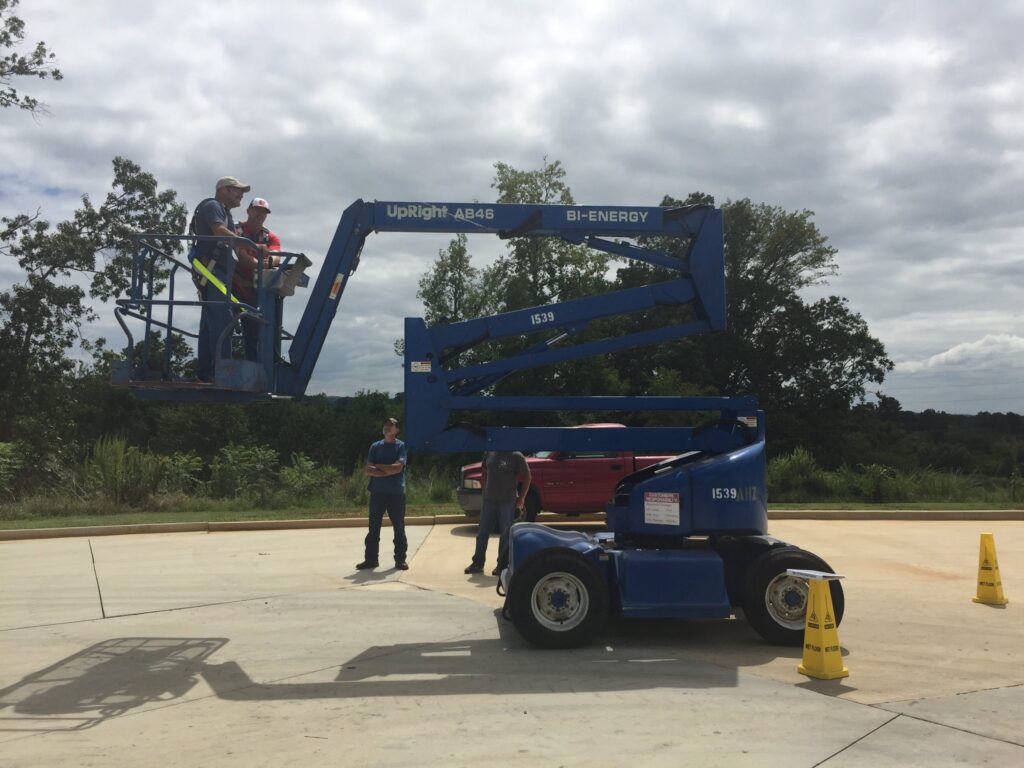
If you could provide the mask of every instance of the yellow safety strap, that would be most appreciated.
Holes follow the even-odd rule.
[[[237,303],[241,303],[233,294],[229,294],[224,283],[217,278],[198,257],[192,259],[192,267],[224,295],[229,297],[232,302]]]

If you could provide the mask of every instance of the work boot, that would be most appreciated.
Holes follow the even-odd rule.
[[[408,570],[410,565],[404,560],[400,561],[396,561],[395,566],[396,570]]]
[[[370,569],[378,567],[379,563],[377,560],[364,560],[356,565],[355,568],[358,570]]]
[[[483,572],[483,564],[472,563],[464,569],[464,574],[474,574]]]

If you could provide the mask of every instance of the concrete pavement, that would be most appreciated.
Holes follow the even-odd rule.
[[[416,765],[618,765],[827,766],[1024,764],[1024,613],[1024,523],[1017,521],[773,521],[771,533],[823,556],[846,579],[847,611],[839,633],[850,678],[825,683],[797,674],[798,650],[768,646],[740,619],[694,622],[621,622],[610,626],[594,646],[571,652],[540,651],[528,646],[501,617],[493,577],[461,574],[472,552],[473,526],[409,527],[411,570],[355,572],[364,533],[357,529],[192,533],[0,542],[0,754],[5,765]],[[971,603],[977,572],[978,533],[994,532],[1008,606],[997,608]]]

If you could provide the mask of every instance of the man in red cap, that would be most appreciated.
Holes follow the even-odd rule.
[[[252,199],[247,208],[247,219],[238,226],[238,235],[247,238],[258,246],[254,249],[243,245],[238,246],[238,263],[235,270],[233,288],[235,295],[243,302],[255,306],[256,302],[255,282],[258,272],[256,268],[261,258],[265,269],[276,267],[280,262],[280,258],[272,254],[281,250],[281,242],[276,234],[264,226],[267,216],[271,212],[269,204],[266,199],[257,197]],[[258,359],[258,341],[261,323],[243,314],[241,318],[245,356],[247,360],[254,361]]]

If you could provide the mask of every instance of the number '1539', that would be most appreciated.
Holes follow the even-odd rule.
[[[711,489],[711,498],[717,500],[726,500],[753,501],[759,498],[758,490],[757,486],[749,486],[745,487],[716,487]]]

